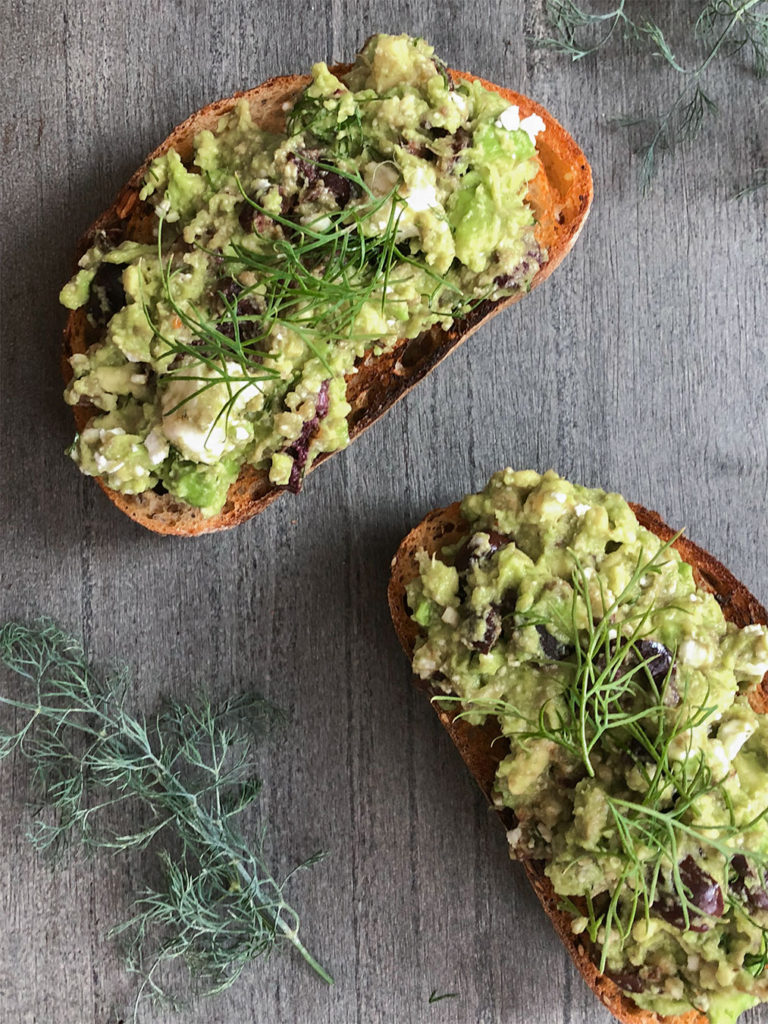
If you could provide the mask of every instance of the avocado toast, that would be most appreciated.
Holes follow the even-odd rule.
[[[286,490],[298,491],[307,472],[365,430],[482,323],[548,277],[574,243],[592,201],[591,173],[582,151],[549,113],[527,98],[442,65],[425,43],[403,37],[372,37],[354,65],[316,66],[312,75],[278,78],[200,110],[171,133],[124,187],[112,207],[94,223],[81,243],[80,272],[61,294],[71,311],[65,332],[65,373],[78,431],[71,455],[124,513],[156,532],[191,535],[234,526],[253,516]],[[254,134],[272,161],[249,149]]]
[[[575,487],[555,476],[507,471],[494,475],[485,491],[430,514],[404,539],[393,561],[388,601],[398,637],[442,723],[483,792],[502,817],[513,857],[521,860],[534,890],[586,982],[620,1021],[725,1024],[766,997],[766,808],[768,641],[766,610],[714,557],[670,529],[656,513],[595,490]]]

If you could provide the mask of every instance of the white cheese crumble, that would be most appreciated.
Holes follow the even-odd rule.
[[[448,605],[445,609],[441,617],[443,622],[452,627],[456,627],[460,621],[458,610]]]
[[[495,122],[496,126],[504,128],[509,131],[522,130],[526,132],[533,143],[535,143],[536,135],[545,131],[546,126],[542,118],[536,114],[532,114],[521,120],[519,114],[519,109],[516,105],[512,105],[502,112]]]
[[[514,847],[518,845],[522,837],[522,831],[519,826],[515,828],[507,831],[506,837],[509,845]]]
[[[149,433],[143,442],[147,450],[151,464],[156,466],[163,462],[169,453],[169,443],[159,426],[155,426]]]
[[[421,184],[411,189],[406,199],[407,205],[415,212],[424,212],[437,204],[437,193],[435,187],[430,184]]]
[[[211,385],[207,382],[220,376],[217,371],[200,364],[187,365],[189,379],[174,379],[162,394],[162,432],[184,457],[195,462],[214,464],[226,453],[236,446],[234,431],[239,426],[247,427],[243,418],[244,406],[261,392],[256,384],[237,385],[237,395],[233,402],[225,381]],[[233,363],[226,363],[226,372],[235,379],[242,374],[242,368]],[[226,415],[221,414],[227,403],[229,407]]]
[[[694,640],[686,640],[678,647],[678,657],[680,661],[694,668],[700,667],[712,661],[712,653],[707,647]]]
[[[537,135],[544,132],[546,127],[545,123],[541,117],[536,114],[532,114],[520,121],[520,129],[526,132],[533,143],[535,143],[535,139]]]
[[[497,119],[495,123],[497,127],[501,127],[511,131],[518,130],[520,126],[519,108],[514,104],[504,110]]]
[[[581,503],[575,504],[574,511],[577,516],[581,517],[588,511],[590,510],[591,506],[587,504]]]
[[[468,109],[468,102],[466,97],[456,92],[449,92],[449,98],[452,102],[462,114],[464,116],[466,116]]]
[[[723,723],[718,730],[717,737],[721,744],[728,761],[732,762],[746,742],[754,732],[757,726],[755,722],[738,719],[732,719]]]

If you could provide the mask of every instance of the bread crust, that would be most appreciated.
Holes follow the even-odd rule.
[[[572,247],[587,217],[593,194],[591,171],[585,156],[574,140],[545,108],[526,97],[463,72],[450,71],[455,80],[477,81],[519,107],[521,117],[537,113],[547,126],[536,142],[543,168],[529,186],[528,201],[537,216],[537,239],[548,251],[548,261],[534,276],[531,287],[535,287],[548,277]],[[118,240],[152,241],[156,218],[151,207],[138,199],[149,162],[175,147],[183,160],[192,157],[194,136],[203,129],[214,129],[221,117],[243,98],[249,105],[254,122],[266,130],[279,131],[284,128],[286,113],[311,77],[292,75],[273,78],[255,88],[215,102],[190,115],[152,152],[119,193],[112,206],[93,223],[78,244],[78,259],[102,231]],[[347,378],[350,443],[355,440],[482,324],[522,296],[518,294],[494,303],[484,302],[446,331],[436,326],[380,357],[365,356]],[[229,490],[223,510],[209,519],[195,508],[169,495],[149,491],[132,496],[109,489],[99,477],[96,482],[119,509],[143,526],[158,533],[191,536],[234,527],[258,514],[287,489],[270,484],[267,473],[245,465]],[[70,313],[65,327],[63,369],[65,380],[71,380],[70,355],[84,352],[97,338],[82,308]],[[82,429],[96,410],[76,407],[74,411],[78,431]],[[338,75],[348,71],[352,65],[340,64],[330,69]],[[332,453],[320,454],[311,468],[324,462]]]
[[[532,887],[574,962],[589,986],[615,1017],[625,1024],[710,1024],[707,1016],[694,1009],[684,1014],[664,1017],[636,1006],[611,979],[599,972],[579,936],[574,936],[570,928],[571,917],[558,908],[559,901],[540,861],[525,861],[523,866]],[[391,617],[402,648],[411,661],[420,629],[410,616],[406,601],[406,584],[418,575],[416,555],[421,548],[431,554],[459,540],[470,531],[460,514],[460,502],[444,508],[433,510],[402,541],[392,561],[388,598]],[[697,584],[715,595],[726,618],[741,627],[754,623],[768,624],[767,611],[748,590],[709,552],[682,536],[673,543],[681,557],[692,566]],[[506,754],[504,743],[496,742],[501,734],[495,724],[473,726],[433,701],[431,705],[490,804],[497,766]],[[630,502],[639,523],[666,542],[677,533],[655,512]],[[750,702],[757,712],[768,712],[768,673],[751,695]],[[432,698],[440,693],[415,676],[415,684]],[[506,829],[514,824],[509,810],[497,811]]]

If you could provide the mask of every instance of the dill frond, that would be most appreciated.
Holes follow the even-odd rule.
[[[659,155],[696,138],[709,118],[717,114],[718,105],[709,88],[709,73],[716,62],[742,56],[755,78],[762,79],[768,71],[768,0],[709,0],[700,4],[698,12],[690,26],[688,41],[695,52],[703,45],[705,54],[697,64],[687,68],[676,56],[665,32],[658,23],[643,15],[631,16],[629,0],[624,0],[607,13],[596,13],[573,0],[546,0],[545,13],[552,35],[537,41],[539,45],[579,60],[603,49],[619,28],[627,43],[648,53],[651,59],[659,59],[673,72],[679,87],[668,107],[654,114],[628,114],[614,119],[618,125],[641,127],[645,137],[638,150],[641,160],[639,174],[643,192],[647,191],[657,170]]]
[[[134,1021],[144,997],[166,998],[163,971],[171,961],[182,960],[209,993],[229,987],[250,962],[281,944],[291,945],[326,983],[333,979],[299,940],[299,915],[284,897],[285,880],[276,879],[263,850],[263,830],[255,843],[246,840],[238,817],[255,802],[262,786],[254,767],[254,741],[279,712],[262,698],[246,695],[213,705],[205,696],[195,703],[170,701],[150,719],[135,715],[126,708],[128,677],[124,669],[100,674],[93,669],[81,645],[47,620],[30,627],[11,622],[0,627],[0,662],[27,682],[27,693],[17,698],[0,693],[0,705],[15,711],[15,730],[0,732],[0,760],[17,751],[30,765],[38,810],[28,837],[39,850],[53,848],[73,834],[90,848],[123,851],[154,846],[162,864],[163,886],[142,892],[134,904],[132,917],[111,931],[128,939],[128,967],[142,976],[134,1008]],[[100,812],[122,808],[126,831],[100,824]]]
[[[553,50],[571,57],[575,62],[593,54],[607,44],[617,29],[622,25],[626,31],[634,31],[634,24],[625,13],[626,0],[621,0],[615,8],[603,13],[596,13],[584,10],[575,0],[547,0],[545,7],[545,15],[554,34],[536,41],[540,47]],[[586,38],[588,32],[599,28],[599,34],[587,43]]]

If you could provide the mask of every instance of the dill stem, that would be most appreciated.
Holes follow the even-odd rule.
[[[750,9],[764,0],[746,0],[739,8],[733,12],[722,32],[713,46],[712,50],[694,74],[699,77],[708,67],[719,51],[722,45],[733,28]]]
[[[589,776],[594,778],[595,772],[591,763],[589,747],[587,740],[587,718],[588,696],[588,687],[592,670],[592,663],[588,660],[584,666],[584,670],[582,674],[581,699],[579,706],[579,732],[581,755],[585,766]]]
[[[189,822],[194,831],[206,842],[226,857],[229,851],[223,842],[215,821],[199,804],[195,795],[180,783],[178,777],[169,771],[150,747],[141,744],[140,748],[148,761],[154,765],[156,775],[165,789],[194,808],[194,813]],[[261,908],[259,914],[271,928],[278,928],[321,979],[331,986],[334,982],[332,976],[326,971],[306,948],[298,937],[298,933],[283,920],[279,913],[273,915]],[[233,864],[249,892],[253,890],[260,895],[261,887],[246,868],[240,859]]]
[[[689,79],[670,109],[661,122],[663,126],[669,124],[675,112],[693,87],[697,85],[719,52],[734,27],[750,9],[764,0],[746,0],[743,4],[733,13],[706,57],[698,67],[687,71],[677,66],[674,62],[670,62],[674,68]],[[659,138],[662,133],[661,128],[655,138]]]

